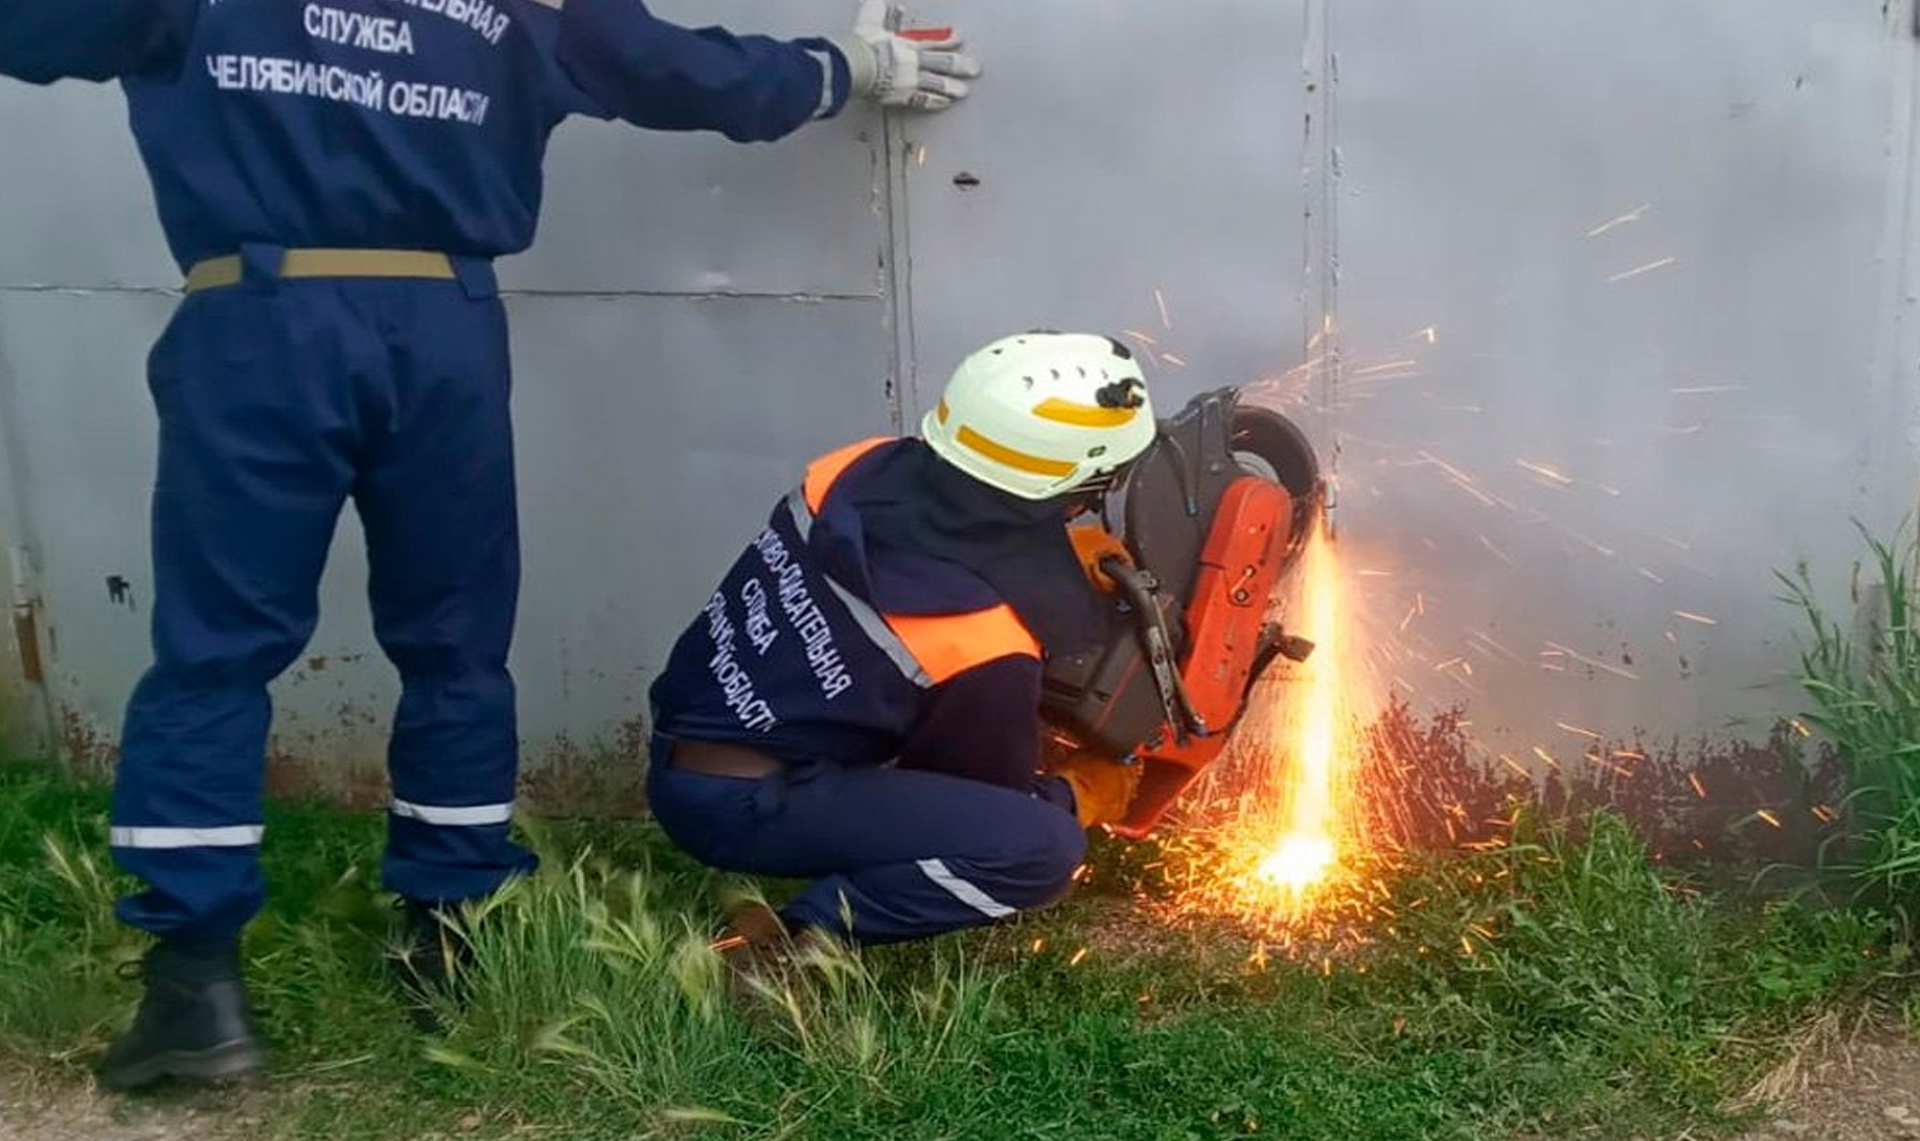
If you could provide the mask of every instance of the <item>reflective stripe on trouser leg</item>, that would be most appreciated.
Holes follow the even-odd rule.
[[[941,859],[924,859],[916,862],[922,873],[953,897],[989,919],[1005,918],[1017,913],[1017,909],[995,900],[978,886],[953,872]]]
[[[467,827],[509,823],[512,817],[513,803],[459,807],[418,804],[394,798],[389,809],[393,815],[438,826]]]
[[[394,793],[384,874],[389,889],[427,903],[480,898],[534,865],[533,856],[508,838],[518,763],[514,684],[506,663],[515,617],[519,564],[505,320],[498,301],[443,282],[407,286],[409,317],[403,355],[408,367],[395,381],[389,427],[369,448],[355,498],[366,532],[376,638],[401,674],[402,690],[388,754]]]
[[[1084,836],[1075,827],[1033,836],[1027,852],[1011,852],[978,862],[953,857],[882,866],[821,877],[782,910],[791,922],[805,926],[819,926],[861,944],[878,944],[920,938],[992,923],[1047,904],[1062,895],[1084,853]]]
[[[266,686],[305,646],[317,617],[316,589],[341,505],[353,480],[358,408],[341,330],[361,320],[325,297],[294,299],[281,291],[221,290],[184,301],[149,358],[149,381],[159,420],[159,457],[152,504],[154,662],[136,687],[126,711],[113,803],[114,860],[148,886],[119,904],[123,921],[162,935],[220,938],[237,933],[265,899],[257,858],[264,746],[272,711]]]
[[[110,829],[110,845],[117,848],[152,850],[167,850],[193,848],[257,847],[263,839],[265,828],[259,824],[205,828],[159,827],[114,827]]]

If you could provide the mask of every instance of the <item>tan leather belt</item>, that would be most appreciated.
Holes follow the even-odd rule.
[[[287,248],[277,276],[284,278],[368,278],[457,280],[456,270],[448,254],[411,250]],[[187,293],[236,285],[245,279],[245,266],[239,254],[202,260],[191,267],[186,280]]]
[[[706,775],[747,779],[761,779],[779,772],[784,768],[783,763],[772,756],[751,748],[708,742],[683,740],[674,742],[668,762],[673,768]]]

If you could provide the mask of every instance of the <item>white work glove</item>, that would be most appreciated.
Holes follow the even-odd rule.
[[[979,60],[958,50],[964,42],[949,28],[901,32],[904,12],[889,0],[862,0],[852,36],[834,38],[850,64],[852,95],[873,99],[882,106],[929,111],[944,110],[969,94],[968,80],[982,74]]]

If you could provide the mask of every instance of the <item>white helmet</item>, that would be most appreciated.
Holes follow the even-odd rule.
[[[1110,474],[1145,451],[1155,437],[1156,424],[1144,376],[1131,351],[1117,341],[1098,335],[1034,332],[1001,339],[970,355],[951,376],[940,403],[922,421],[921,435],[937,455],[982,482],[1026,500],[1043,500],[1066,493]]]

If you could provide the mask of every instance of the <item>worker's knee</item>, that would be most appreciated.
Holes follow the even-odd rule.
[[[1021,860],[1021,873],[1018,877],[1017,900],[1008,901],[1023,910],[1043,907],[1055,902],[1065,895],[1085,858],[1087,844],[1085,835],[1074,816],[1068,813],[1050,809],[1038,815]]]

